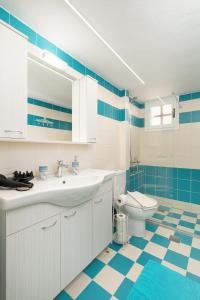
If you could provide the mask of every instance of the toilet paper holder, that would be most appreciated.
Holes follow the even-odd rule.
[[[114,241],[115,243],[125,245],[128,241],[129,237],[128,232],[128,216],[123,213],[118,213],[114,215],[114,221],[116,230],[114,234]]]

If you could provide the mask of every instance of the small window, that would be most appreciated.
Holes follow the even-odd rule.
[[[161,98],[149,101],[146,102],[145,107],[145,129],[148,130],[153,130],[170,129],[174,129],[178,127],[179,121],[178,103],[175,97],[164,97],[166,98]]]

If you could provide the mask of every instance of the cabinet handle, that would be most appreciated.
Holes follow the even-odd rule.
[[[69,218],[75,216],[77,212],[75,211],[70,215],[65,215],[64,218]]]
[[[96,204],[100,203],[104,200],[103,199],[102,197],[101,199],[94,202]]]
[[[17,130],[4,130],[5,133],[17,133],[22,134],[24,132]]]
[[[47,230],[55,226],[57,222],[56,220],[54,223],[48,226],[43,227],[40,229],[44,230]]]

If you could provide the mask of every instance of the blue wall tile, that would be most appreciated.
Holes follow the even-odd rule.
[[[9,19],[10,17],[9,13],[0,7],[0,19],[7,23],[9,23]]]
[[[179,120],[180,124],[189,123],[193,122],[192,121],[192,113],[190,112],[183,112],[185,113],[180,113],[179,116]]]
[[[40,100],[31,98],[29,97],[27,100],[28,103],[31,104],[38,106],[47,108],[49,109],[58,111],[63,112],[68,114],[72,114],[72,110],[71,108],[67,108],[62,106],[55,105],[51,103],[49,103],[45,101]]]
[[[163,167],[157,167],[156,170],[156,176],[167,177],[167,168]]]
[[[191,169],[182,168],[178,168],[178,178],[183,179],[185,179],[190,180],[191,176]]]
[[[190,191],[191,190],[190,181],[191,180],[179,179],[178,180],[178,190],[186,191]]]
[[[185,101],[191,100],[191,94],[184,94],[186,95],[181,95],[179,96],[179,100],[180,102]]]
[[[184,95],[180,95],[179,97],[179,101],[181,101],[179,102],[192,100],[199,99],[200,97],[200,92],[198,91],[199,92],[189,93]]]
[[[193,111],[191,112],[192,116],[192,122],[200,122],[200,110],[196,110],[198,111]]]
[[[100,76],[96,74],[96,79],[101,86],[105,87],[105,80]]]
[[[195,180],[191,181],[191,191],[195,193],[200,193],[200,182],[198,181],[193,181]]]
[[[96,79],[96,75],[95,72],[94,72],[91,70],[87,68],[86,69],[85,73],[86,71],[86,75],[88,75],[93,78]]]
[[[29,27],[20,21],[16,18],[11,15],[10,16],[10,25],[28,37],[29,42],[35,45],[36,43],[36,32],[35,32]]]
[[[191,99],[196,99],[200,98],[200,92],[196,92],[191,94]]]
[[[200,181],[200,170],[196,169],[192,169],[191,172],[191,179],[194,180]]]
[[[125,95],[125,90],[120,90],[119,92],[119,96],[122,97],[126,96]]]
[[[178,199],[179,201],[190,202],[190,192],[186,191],[184,191],[178,190]]]
[[[148,194],[168,198],[172,200],[176,200],[193,203],[200,204],[200,182],[199,180],[200,170],[181,168],[170,168],[166,167],[150,166],[142,165],[141,167],[143,171],[140,177],[136,177],[136,167],[131,167],[127,173],[127,178],[130,190],[132,191],[136,190],[141,191]]]
[[[48,118],[46,118],[49,121],[53,123],[51,124],[47,124],[39,121],[45,117],[29,114],[27,116],[27,123],[28,125],[41,127],[57,129],[63,130],[67,130],[71,131],[72,129],[72,123],[70,122],[62,121],[54,119]]]
[[[42,49],[46,50],[56,55],[57,53],[57,49],[55,45],[40,35],[37,35],[37,46]]]
[[[192,191],[191,196],[191,202],[197,204],[199,204],[200,206],[200,193],[193,193]]]
[[[86,74],[86,70],[85,66],[77,61],[78,60],[73,59],[72,65],[75,70],[84,75]]]
[[[58,48],[57,49],[57,56],[62,60],[67,63],[71,68],[72,66],[73,58],[62,50]]]

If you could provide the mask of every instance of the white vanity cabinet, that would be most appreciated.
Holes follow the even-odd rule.
[[[0,22],[0,39],[1,43],[0,52],[0,118],[0,138],[10,138],[21,139],[26,138],[27,122],[27,39],[19,33],[12,29],[7,25]]]
[[[72,208],[68,208],[46,203],[41,203],[6,211],[0,211],[0,300],[53,300],[99,253],[105,249],[112,240],[112,178],[103,182],[95,197],[79,205]]]
[[[7,237],[6,244],[7,259],[6,274],[6,280],[7,284],[6,289],[6,300],[40,300],[51,299],[59,293],[60,289],[60,217],[56,216],[48,219],[35,225],[13,234]]]
[[[104,190],[100,191],[93,201],[93,258],[95,257],[109,244],[112,239],[112,201],[109,200],[112,199],[112,191],[113,190],[109,189],[110,184],[111,183],[107,182],[104,185]]]
[[[61,289],[63,289],[90,263],[92,258],[92,204],[90,200],[89,202],[74,208],[66,211],[62,213],[61,218]]]

